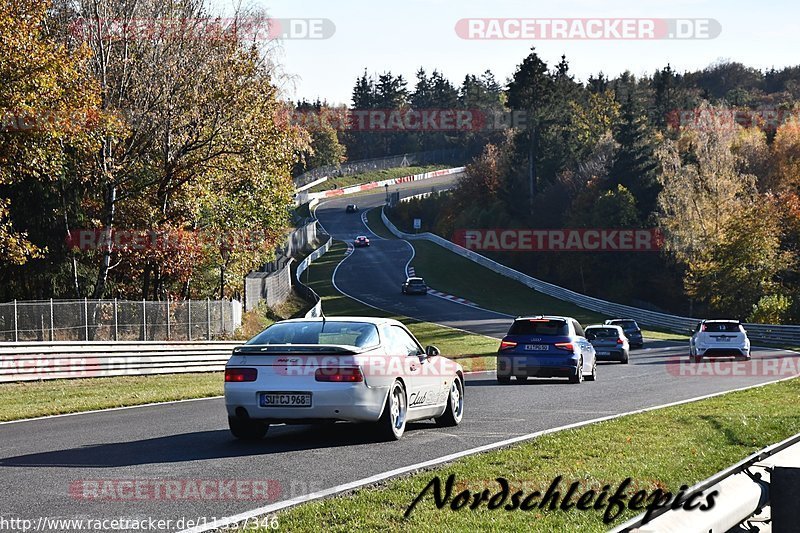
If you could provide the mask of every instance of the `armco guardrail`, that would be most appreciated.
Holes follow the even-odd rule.
[[[240,341],[217,341],[213,342],[95,342],[91,343],[73,342],[32,342],[0,343],[0,382],[7,382],[106,377],[115,376],[222,371],[234,347],[241,345]]]
[[[420,239],[435,243],[450,251],[481,265],[499,274],[519,282],[537,291],[555,298],[572,303],[580,307],[609,316],[634,319],[642,325],[656,327],[688,335],[694,328],[700,319],[696,318],[683,317],[642,309],[603,300],[578,293],[562,287],[545,282],[527,275],[460,246],[432,233],[409,234],[401,231],[390,221],[382,208],[381,216],[384,223],[391,233],[400,238],[410,240]],[[771,344],[781,344],[800,345],[800,326],[781,325],[743,324],[751,340]]]
[[[775,468],[793,469],[793,474],[786,477],[796,479],[800,463],[800,433],[783,441],[763,449],[729,468],[720,472],[690,488],[685,494],[686,499],[699,492],[707,495],[717,491],[713,508],[702,511],[695,510],[673,509],[668,505],[652,513],[649,521],[645,522],[642,514],[613,529],[611,533],[625,533],[630,532],[643,533],[697,531],[721,532],[734,531],[736,527],[751,520],[759,523],[770,519],[772,531],[778,533],[796,531],[798,512],[796,502],[791,498],[775,498],[783,491],[789,492],[775,476]],[[758,531],[758,528],[743,527],[737,531]],[[705,498],[700,496],[699,501],[705,502]]]

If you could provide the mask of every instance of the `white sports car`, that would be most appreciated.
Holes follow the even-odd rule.
[[[703,358],[732,357],[738,360],[751,360],[751,345],[745,329],[738,320],[705,320],[698,323],[690,339],[690,362],[701,362]]]
[[[423,350],[414,336],[398,321],[383,318],[338,317],[294,319],[276,323],[234,351],[226,366],[224,391],[230,429],[234,436],[241,439],[261,439],[271,423],[305,424],[334,421],[373,422],[386,439],[397,440],[403,435],[407,422],[433,418],[440,426],[456,426],[462,421],[464,406],[464,375],[461,365],[439,355],[439,350],[432,345]]]

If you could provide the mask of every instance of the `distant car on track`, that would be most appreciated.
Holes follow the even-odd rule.
[[[346,207],[346,213],[355,213],[359,211],[359,209],[357,205],[355,204],[348,204]]]
[[[408,277],[401,287],[401,292],[404,294],[427,294],[428,288],[422,277]]]
[[[643,337],[641,329],[636,321],[632,319],[613,319],[604,321],[606,325],[614,325],[621,326],[625,334],[628,338],[631,348],[638,348],[640,349],[644,347]]]
[[[389,441],[401,438],[408,422],[433,418],[439,426],[456,426],[462,421],[464,406],[464,369],[455,362],[441,356],[434,345],[424,349],[401,322],[385,318],[337,317],[295,319],[275,323],[242,346],[235,348],[225,368],[225,401],[231,433],[239,439],[262,439],[272,423],[305,424],[341,421],[375,423],[378,431]]]
[[[738,360],[749,360],[751,356],[751,348],[749,339],[746,332],[740,322],[736,320],[705,320],[698,323],[690,339],[690,362],[701,362],[703,358],[732,357]]]
[[[594,348],[585,337],[582,326],[573,318],[557,316],[534,316],[515,319],[506,335],[502,340],[497,355],[497,380],[501,383],[509,383],[512,377],[522,381],[530,377],[564,377],[569,378],[570,383],[581,383],[585,376],[588,381],[595,381],[597,377],[596,357]]]
[[[595,349],[597,360],[617,361],[627,365],[629,361],[630,344],[621,326],[615,325],[593,325],[585,328],[585,334],[587,339]]]
[[[369,239],[365,236],[358,236],[354,239],[353,243],[354,247],[358,248],[359,247],[369,247],[370,243]]]

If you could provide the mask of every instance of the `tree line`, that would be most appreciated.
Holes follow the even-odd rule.
[[[699,316],[725,316],[767,322],[788,322],[800,320],[800,280],[796,272],[800,239],[800,114],[800,67],[761,71],[736,63],[720,62],[698,72],[677,73],[669,64],[648,76],[637,77],[628,72],[610,79],[601,72],[580,83],[570,72],[567,58],[549,66],[534,50],[520,63],[502,91],[506,108],[526,112],[526,124],[508,130],[501,142],[490,142],[468,167],[467,175],[452,193],[402,205],[393,214],[402,225],[421,217],[426,228],[451,238],[458,230],[480,228],[659,228],[665,237],[662,253],[547,253],[511,252],[495,253],[496,259],[528,273],[595,296],[678,313]]]
[[[290,172],[309,145],[308,132],[277,119],[282,103],[277,87],[279,73],[272,59],[271,44],[242,28],[268,24],[263,13],[242,11],[226,20],[212,14],[201,0],[4,0],[0,5],[0,188],[0,300],[91,297],[145,298],[149,299],[230,296],[239,290],[245,273],[270,259],[289,222],[293,190]]]

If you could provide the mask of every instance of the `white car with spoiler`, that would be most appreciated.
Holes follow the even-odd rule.
[[[334,421],[371,422],[389,440],[400,439],[408,422],[432,418],[441,426],[457,426],[463,417],[464,401],[464,375],[461,365],[439,355],[439,350],[434,345],[423,349],[414,336],[398,321],[383,318],[338,317],[294,319],[276,323],[240,347],[235,348],[225,368],[225,400],[231,433],[239,439],[261,439],[271,424],[309,424]]]
[[[690,362],[701,362],[703,358],[732,357],[738,360],[749,360],[751,356],[751,346],[745,330],[739,321],[731,320],[705,320],[698,323],[690,340]]]

